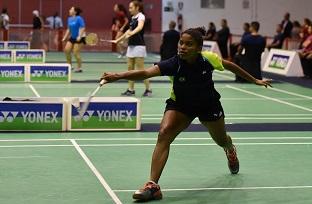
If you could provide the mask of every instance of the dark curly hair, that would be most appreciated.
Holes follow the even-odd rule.
[[[205,35],[206,31],[207,30],[203,27],[198,27],[196,28],[191,28],[186,30],[181,33],[181,35],[186,34],[190,35],[194,40],[197,44],[198,46],[202,47],[203,45],[203,36]]]

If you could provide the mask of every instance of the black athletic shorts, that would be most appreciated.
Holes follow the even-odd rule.
[[[69,42],[71,42],[73,44],[80,44],[81,43],[86,44],[85,36],[84,38],[83,36],[80,40],[80,41],[75,40],[77,39],[71,38],[70,37]]]
[[[224,112],[220,101],[215,101],[212,106],[211,104],[203,107],[194,107],[186,105],[181,105],[177,103],[173,100],[171,99],[167,99],[166,102],[167,103],[166,107],[165,112],[169,110],[175,110],[184,114],[188,116],[189,118],[194,119],[198,117],[200,121],[216,121],[224,117]]]

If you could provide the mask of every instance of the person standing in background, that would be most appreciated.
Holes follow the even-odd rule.
[[[31,46],[31,49],[43,49],[47,50],[47,46],[44,44],[42,34],[43,34],[44,24],[42,19],[39,14],[39,11],[37,10],[35,10],[32,12],[33,16],[33,29],[31,34],[32,34],[30,46]]]
[[[260,23],[255,21],[251,23],[250,30],[251,34],[246,36],[242,39],[240,49],[239,47],[239,52],[244,49],[244,52],[241,57],[240,62],[241,67],[247,72],[254,77],[260,79],[262,79],[261,66],[261,56],[266,46],[266,40],[263,36],[259,35]],[[236,75],[236,81],[239,82],[246,82],[246,80]]]
[[[8,40],[9,33],[8,35],[9,27],[9,22],[10,20],[7,9],[3,7],[2,12],[0,16],[0,28],[3,32],[3,40],[6,41]]]
[[[74,72],[78,73],[82,72],[82,59],[80,53],[83,44],[86,44],[85,39],[85,23],[84,19],[79,15],[83,12],[82,11],[79,7],[72,6],[69,11],[69,16],[67,25],[67,29],[64,36],[62,41],[66,41],[69,37],[69,39],[66,43],[64,50],[66,57],[67,63],[72,64],[72,58],[71,53],[73,52],[77,62],[77,67]]]
[[[62,20],[59,16],[58,12],[55,12],[54,15],[47,18],[46,17],[46,21],[48,24],[50,29],[58,29],[63,28],[63,24]]]
[[[161,61],[168,59],[176,55],[177,53],[178,43],[180,38],[180,34],[179,32],[175,30],[176,24],[173,20],[169,24],[169,30],[164,33],[161,46],[160,49]]]
[[[230,28],[229,30],[228,24],[226,19],[222,19],[221,22],[221,28],[217,33],[217,42],[221,52],[223,59],[227,59],[228,57],[228,42],[230,35]]]
[[[284,16],[284,18],[281,23],[282,27],[282,36],[284,41],[286,38],[290,38],[291,37],[292,27],[293,29],[293,24],[290,20],[290,13],[287,12]]]
[[[206,33],[204,37],[203,35],[203,39],[206,40],[211,41],[215,41],[217,38],[217,33],[215,24],[212,22],[210,22],[208,28],[207,32]]]
[[[129,21],[126,8],[121,4],[115,4],[114,7],[114,11],[116,15],[115,19],[116,31],[117,31],[115,39],[117,39],[123,35],[129,28]],[[120,58],[121,58],[125,56],[126,50],[126,42],[124,41],[120,41],[117,45],[117,51],[121,54],[117,57]],[[117,22],[119,23],[116,23]]]
[[[59,18],[58,12],[55,12],[54,15],[47,18],[46,17],[46,22],[47,22],[50,29],[49,35],[49,39],[52,39],[52,41],[55,47],[61,47],[58,49],[61,49],[62,45],[61,41],[62,37],[62,30],[61,30],[63,27],[63,22],[61,18],[60,16]]]
[[[122,36],[112,42],[117,44],[123,40],[128,39],[128,47],[127,51],[128,63],[128,70],[134,70],[136,66],[136,68],[140,70],[144,70],[144,59],[146,56],[146,48],[144,38],[144,32],[145,16],[143,13],[143,3],[136,0],[132,0],[129,5],[129,11],[132,16],[130,23],[130,27]],[[134,85],[134,81],[129,80],[128,85],[128,89],[120,95],[127,96],[134,96],[135,94]],[[150,83],[148,79],[144,79],[145,88],[145,92],[143,93],[143,97],[151,96],[152,92],[150,88]]]

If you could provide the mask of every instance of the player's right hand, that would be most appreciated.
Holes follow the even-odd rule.
[[[113,82],[118,80],[119,78],[117,73],[108,72],[104,72],[101,78],[102,81],[104,79],[106,82],[107,83]]]

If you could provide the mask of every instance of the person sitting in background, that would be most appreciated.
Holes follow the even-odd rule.
[[[304,57],[300,58],[301,60],[301,62],[303,70],[304,76],[308,78],[312,78],[312,51],[308,52],[306,52]]]
[[[250,30],[251,34],[244,37],[241,42],[241,46],[240,46],[239,50],[242,54],[240,61],[240,64],[243,69],[253,76],[257,78],[262,79],[261,68],[261,56],[263,51],[264,51],[266,44],[266,39],[258,33],[260,28],[260,23],[255,21],[251,23]],[[245,82],[247,81],[238,76],[236,76],[236,81],[239,82]]]
[[[271,44],[267,45],[268,50],[269,49],[273,48],[277,49],[281,49],[283,45],[284,39],[283,34],[282,32],[283,28],[281,24],[278,24],[276,28],[276,32],[277,34],[275,35],[273,40]]]
[[[240,46],[241,42],[235,42],[231,44],[230,47],[230,51],[231,59],[234,59],[236,54],[237,54],[238,48]],[[250,34],[250,24],[248,23],[244,23],[243,27],[244,33],[243,32],[242,36],[241,40],[242,39],[248,35]]]
[[[301,40],[300,47],[298,48],[302,48],[302,45],[305,40],[306,40],[309,35],[308,30],[309,28],[312,24],[311,20],[309,18],[305,18],[304,21],[302,28],[302,30],[300,34]]]
[[[226,19],[222,19],[221,22],[221,27],[222,27],[217,33],[217,42],[220,49],[221,53],[223,59],[227,59],[228,57],[228,42],[230,35],[230,30],[228,26],[227,21]]]
[[[301,40],[300,34],[302,31],[302,27],[298,21],[294,21],[293,23],[293,27],[291,35],[291,40],[288,46],[288,49],[291,50],[295,50],[299,49]]]
[[[300,34],[302,30],[302,26],[301,25],[298,21],[294,21],[293,23],[293,27],[291,35],[291,38],[294,40],[300,40]]]
[[[215,41],[217,38],[217,33],[215,24],[212,22],[210,22],[208,28],[207,32],[206,33],[204,37],[203,35],[203,39],[209,41]]]
[[[7,9],[5,8],[3,8],[0,16],[0,32],[2,28],[3,32],[3,40],[5,41],[9,40],[8,39],[9,22],[10,20]]]
[[[164,33],[161,46],[160,49],[161,61],[168,59],[176,55],[177,54],[177,50],[178,44],[180,38],[180,34],[179,32],[175,30],[176,24],[173,20],[169,24],[169,30]]]
[[[307,55],[306,54],[312,51],[312,24],[310,27],[309,25],[308,32],[308,36],[304,42],[302,43],[302,47],[303,49],[299,52],[299,56],[303,57]]]

